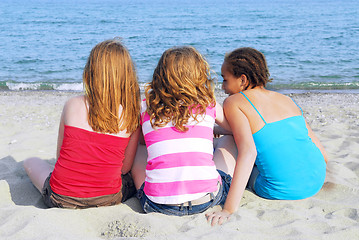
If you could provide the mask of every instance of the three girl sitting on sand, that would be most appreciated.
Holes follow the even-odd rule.
[[[85,95],[70,99],[64,106],[59,129],[57,159],[55,168],[39,158],[31,158],[24,161],[24,167],[32,182],[42,194],[45,204],[50,207],[83,208],[118,204],[133,195],[132,176],[137,190],[137,196],[145,212],[158,212],[170,215],[186,215],[200,213],[216,205],[224,205],[222,210],[205,214],[212,225],[224,223],[237,209],[246,187],[259,196],[270,199],[303,199],[314,195],[321,189],[325,178],[327,158],[323,146],[305,121],[302,110],[287,96],[265,89],[266,84],[270,81],[267,65],[263,54],[252,48],[240,48],[226,55],[222,68],[223,88],[230,96],[224,101],[224,109],[215,101],[213,83],[208,64],[201,54],[192,47],[171,48],[164,52],[154,72],[152,81],[146,87],[145,98],[141,103],[134,65],[128,52],[121,42],[115,39],[100,43],[94,47],[88,59],[83,76]],[[213,139],[213,133],[223,135],[220,139]]]

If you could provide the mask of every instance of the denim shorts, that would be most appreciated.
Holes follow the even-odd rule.
[[[217,195],[211,200],[209,202],[198,205],[186,206],[176,206],[163,204],[159,204],[152,201],[147,197],[143,190],[144,184],[140,188],[137,193],[137,196],[144,211],[146,213],[156,212],[161,213],[168,215],[182,216],[195,214],[203,212],[212,207],[216,205],[223,205],[226,200],[232,179],[232,177],[228,174],[227,174],[220,170],[217,170],[221,177],[222,183],[219,190]]]
[[[254,166],[251,173],[250,177],[247,184],[246,188],[254,193],[255,193],[255,186],[256,180],[259,174],[259,171],[256,165],[254,165]]]

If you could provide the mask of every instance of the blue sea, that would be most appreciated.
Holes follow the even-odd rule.
[[[218,81],[219,88],[222,80],[220,70],[225,53],[239,47],[253,47],[265,53],[273,82],[268,86],[273,89],[286,90],[357,91],[359,87],[359,0],[253,0],[249,1],[239,0],[216,1],[211,0],[57,0],[0,0],[0,90],[57,90],[82,91],[82,72],[91,48],[103,40],[121,36],[135,62],[141,86],[150,81],[153,71],[163,51],[173,46],[190,45],[198,49],[207,59]]]

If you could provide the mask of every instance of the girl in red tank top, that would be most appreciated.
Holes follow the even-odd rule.
[[[133,186],[129,172],[131,168],[136,151],[140,131],[138,131],[140,106],[140,97],[135,68],[128,51],[117,38],[99,43],[92,49],[83,73],[84,95],[75,97],[68,100],[65,105],[62,113],[59,130],[57,152],[57,160],[55,167],[38,158],[29,158],[24,161],[24,167],[28,175],[35,186],[42,194],[45,204],[49,207],[84,208],[118,204],[128,198]]]

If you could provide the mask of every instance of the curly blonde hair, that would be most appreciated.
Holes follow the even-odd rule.
[[[150,121],[153,128],[163,126],[170,122],[179,130],[184,132],[189,129],[185,126],[191,116],[197,121],[197,116],[205,114],[207,107],[215,105],[215,101],[213,85],[213,80],[210,75],[210,69],[208,63],[200,53],[193,47],[183,46],[185,47],[177,47],[166,50],[161,57],[154,72],[152,80],[146,87],[145,92],[147,107],[147,112],[150,116]]]
[[[121,43],[119,39],[107,40],[98,44],[92,49],[83,73],[83,82],[85,91],[85,95],[89,105],[88,114],[88,121],[93,130],[97,132],[108,133],[117,133],[120,131],[125,130],[130,133],[136,130],[139,125],[140,99],[140,95],[135,68],[129,53],[125,46]],[[122,112],[119,117],[119,110],[122,106]]]

